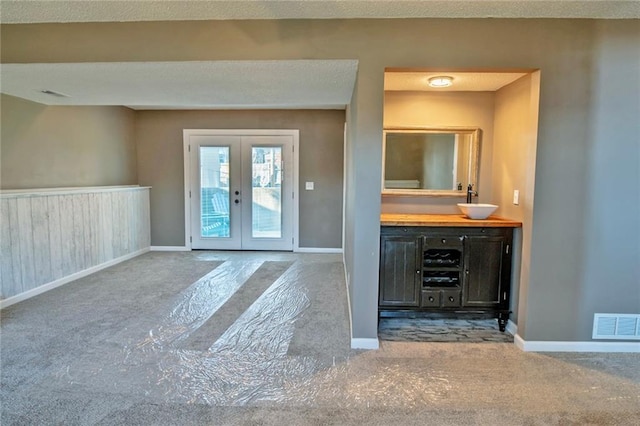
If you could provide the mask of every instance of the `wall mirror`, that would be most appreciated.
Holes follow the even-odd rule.
[[[382,194],[390,195],[466,196],[467,185],[472,184],[475,190],[478,178],[481,129],[473,128],[385,128],[383,150],[383,171]]]

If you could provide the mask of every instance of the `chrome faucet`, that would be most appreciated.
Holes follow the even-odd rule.
[[[467,204],[473,203],[472,202],[472,197],[474,196],[478,196],[478,195],[477,191],[473,191],[473,185],[471,184],[469,184],[467,190],[467,201],[466,199]]]

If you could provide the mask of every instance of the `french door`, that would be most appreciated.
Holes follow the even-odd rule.
[[[293,199],[294,193],[293,162],[294,134],[244,134],[240,131],[229,131],[197,130],[185,130],[185,142],[189,159],[189,179],[190,235],[191,249],[293,250]]]

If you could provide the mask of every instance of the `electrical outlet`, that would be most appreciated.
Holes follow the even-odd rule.
[[[314,182],[306,182],[305,185],[305,189],[308,190],[314,190]]]
[[[519,205],[519,190],[514,190],[513,195],[513,204],[515,205]]]

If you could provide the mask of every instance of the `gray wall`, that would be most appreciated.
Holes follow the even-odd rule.
[[[123,107],[89,107],[47,106],[6,95],[1,96],[1,189],[119,185],[137,184],[136,155],[133,133],[134,111]]]
[[[640,84],[640,40],[638,36],[640,24],[637,20],[624,25],[611,22],[598,22],[596,26],[593,85],[594,89],[591,93],[588,147],[584,148],[587,152],[585,188],[586,192],[584,233],[585,253],[580,278],[582,286],[579,296],[579,309],[576,315],[575,333],[579,335],[590,335],[593,312],[640,313]]]
[[[490,201],[500,206],[496,214],[522,222],[522,227],[515,231],[514,240],[514,260],[511,299],[512,321],[518,324],[519,333],[526,329],[526,315],[520,316],[521,309],[526,313],[526,304],[520,307],[520,293],[526,302],[529,285],[535,178],[540,72],[533,72],[498,90],[495,99],[495,113],[491,185],[495,196]],[[520,192],[518,205],[513,204],[513,192],[516,188]]]
[[[603,267],[600,259],[612,259],[612,247],[626,260],[639,258],[638,237],[637,156],[638,78],[637,67],[640,33],[638,21],[614,21],[546,19],[423,19],[351,20],[220,21],[18,25],[2,25],[2,62],[54,62],[179,60],[312,59],[358,58],[359,62],[357,81],[348,116],[346,233],[345,254],[351,304],[353,337],[377,338],[377,299],[383,111],[383,76],[385,67],[500,69],[517,68],[540,69],[541,75],[535,194],[528,294],[519,304],[526,307],[526,328],[519,333],[526,340],[589,341],[592,312],[640,310],[631,294],[640,281],[639,270],[629,262]],[[600,298],[602,292],[624,296]],[[602,280],[606,276],[606,291]]]
[[[299,247],[342,248],[343,134],[346,112],[333,110],[263,110],[243,111],[229,110],[225,111],[137,111],[135,124],[138,156],[139,184],[153,187],[151,194],[151,245],[156,246],[184,246],[184,208],[183,129],[300,129],[299,216]],[[314,191],[306,191],[304,187],[305,181],[314,181]]]
[[[479,178],[475,188],[478,192],[478,202],[492,202],[492,188],[491,181],[495,92],[405,92],[387,91],[385,95],[384,108],[384,127],[430,127],[434,128],[453,127],[481,128],[480,139],[480,161]],[[381,208],[382,212],[415,213],[459,214],[456,203],[465,201],[466,192],[462,192],[460,197],[442,197],[428,198],[404,196],[383,195]]]

